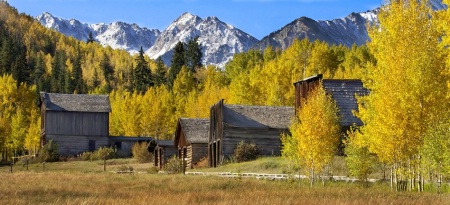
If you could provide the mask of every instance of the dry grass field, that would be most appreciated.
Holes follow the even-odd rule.
[[[82,161],[49,163],[44,171],[41,164],[34,164],[30,166],[28,172],[23,165],[14,165],[13,173],[9,173],[9,167],[0,167],[0,204],[428,204],[450,204],[450,194],[439,195],[432,193],[391,192],[386,184],[373,184],[368,188],[364,188],[355,183],[334,182],[328,184],[324,187],[319,184],[313,188],[309,187],[308,182],[294,182],[261,180],[244,178],[240,179],[233,179],[210,176],[191,176],[176,174],[172,175],[164,174],[149,174],[142,171],[149,168],[149,164],[138,164],[130,160],[121,159],[108,162],[107,170],[114,170],[123,165],[132,166],[140,173],[131,174],[117,174],[110,172],[103,172],[103,165],[99,162],[80,162]]]

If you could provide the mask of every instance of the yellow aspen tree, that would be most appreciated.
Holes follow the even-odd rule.
[[[399,0],[390,2],[382,7],[379,16],[379,24],[372,25],[369,29],[369,36],[371,40],[368,46],[370,51],[377,60],[376,65],[369,66],[367,77],[363,81],[365,86],[372,92],[366,97],[362,97],[358,115],[365,125],[361,128],[361,143],[367,146],[370,152],[377,154],[381,161],[391,166],[393,170],[391,187],[397,183],[397,172],[402,168],[407,169],[403,165],[413,161],[418,158],[418,151],[422,144],[425,131],[442,109],[446,109],[442,100],[446,92],[446,79],[442,74],[445,69],[442,51],[438,46],[439,42],[439,34],[435,26],[432,12],[427,1],[409,1]],[[411,179],[411,172],[407,171],[403,178]]]
[[[24,146],[27,151],[28,149],[28,153],[33,155],[37,154],[38,149],[40,144],[41,124],[41,119],[39,109],[32,109],[30,117],[30,122],[26,133],[26,137],[24,142]]]
[[[125,91],[121,90],[115,90],[110,93],[109,96],[111,107],[111,111],[109,119],[109,129],[110,135],[116,136],[120,136],[125,135],[125,131],[123,129],[122,124],[123,119],[124,121],[121,111],[125,109],[120,108],[122,107],[120,106],[124,106],[123,101],[125,97]]]
[[[175,114],[176,118],[177,121],[179,119],[178,118],[186,115],[185,107],[187,102],[187,98],[190,92],[194,89],[195,89],[195,81],[193,73],[186,67],[184,65],[181,70],[178,74],[174,82],[173,89],[172,89],[174,97],[176,108]]]
[[[293,159],[297,158],[297,161],[303,168],[310,177],[311,187],[314,183],[316,174],[322,172],[325,165],[327,165],[332,159],[336,151],[340,137],[340,130],[338,113],[338,109],[334,101],[331,96],[327,95],[321,83],[316,90],[311,91],[311,95],[304,101],[302,102],[301,107],[296,115],[296,121],[290,126],[291,138],[284,136],[282,140],[283,146],[289,148],[282,153],[289,159]]]

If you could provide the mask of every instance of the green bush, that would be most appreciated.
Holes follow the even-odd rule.
[[[164,166],[163,169],[169,173],[182,173],[183,171],[183,164],[182,159],[180,159],[176,156],[174,156],[170,158]]]
[[[80,156],[81,160],[86,161],[92,161],[93,152],[87,151],[88,152],[83,152]]]
[[[237,162],[241,162],[255,160],[261,153],[261,148],[254,143],[246,143],[243,141],[241,141],[237,146],[235,150],[234,151],[234,158]]]
[[[148,150],[149,143],[147,142],[144,142],[140,143],[135,143],[132,149],[133,158],[137,160],[140,163],[148,163],[152,161],[153,155]]]
[[[92,157],[93,159],[91,160],[106,160],[111,159],[115,157],[115,150],[113,148],[109,147],[101,147],[93,153]]]
[[[50,140],[40,149],[39,154],[39,160],[42,162],[55,162],[59,160],[58,146],[57,143],[53,142],[53,140]]]

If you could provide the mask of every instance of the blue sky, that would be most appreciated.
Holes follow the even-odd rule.
[[[260,39],[268,34],[281,28],[299,17],[306,16],[316,20],[329,20],[344,17],[353,12],[362,12],[379,7],[384,0],[8,0],[9,4],[17,9],[19,12],[28,14],[32,16],[36,16],[44,12],[48,12],[57,17],[68,19],[74,18],[85,23],[110,23],[116,21],[121,21],[129,23],[135,23],[142,27],[163,30],[173,21],[183,13],[188,12],[198,16],[204,19],[209,16],[216,16],[222,21],[232,25],[248,33],[258,39]]]

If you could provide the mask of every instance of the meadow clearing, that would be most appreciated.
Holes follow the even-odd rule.
[[[17,164],[13,166],[13,173],[10,173],[10,166],[0,167],[0,204],[450,204],[450,196],[447,192],[439,195],[433,191],[427,191],[423,193],[411,192],[392,192],[386,183],[372,183],[369,187],[365,187],[358,183],[336,182],[328,182],[324,187],[320,182],[311,188],[308,181],[282,181],[260,180],[249,178],[223,178],[215,176],[196,176],[177,174],[148,173],[151,164],[138,164],[132,159],[114,159],[108,161],[107,171],[103,173],[103,165],[101,161],[78,161],[47,163],[44,170],[43,165],[39,163],[29,165],[28,171],[24,165]],[[261,159],[248,163],[242,163],[238,169],[236,163],[216,169],[200,169],[204,171],[247,171],[276,172],[279,167],[274,161],[279,158]],[[136,173],[130,174],[117,174],[111,171],[118,170],[125,166],[132,166]]]

